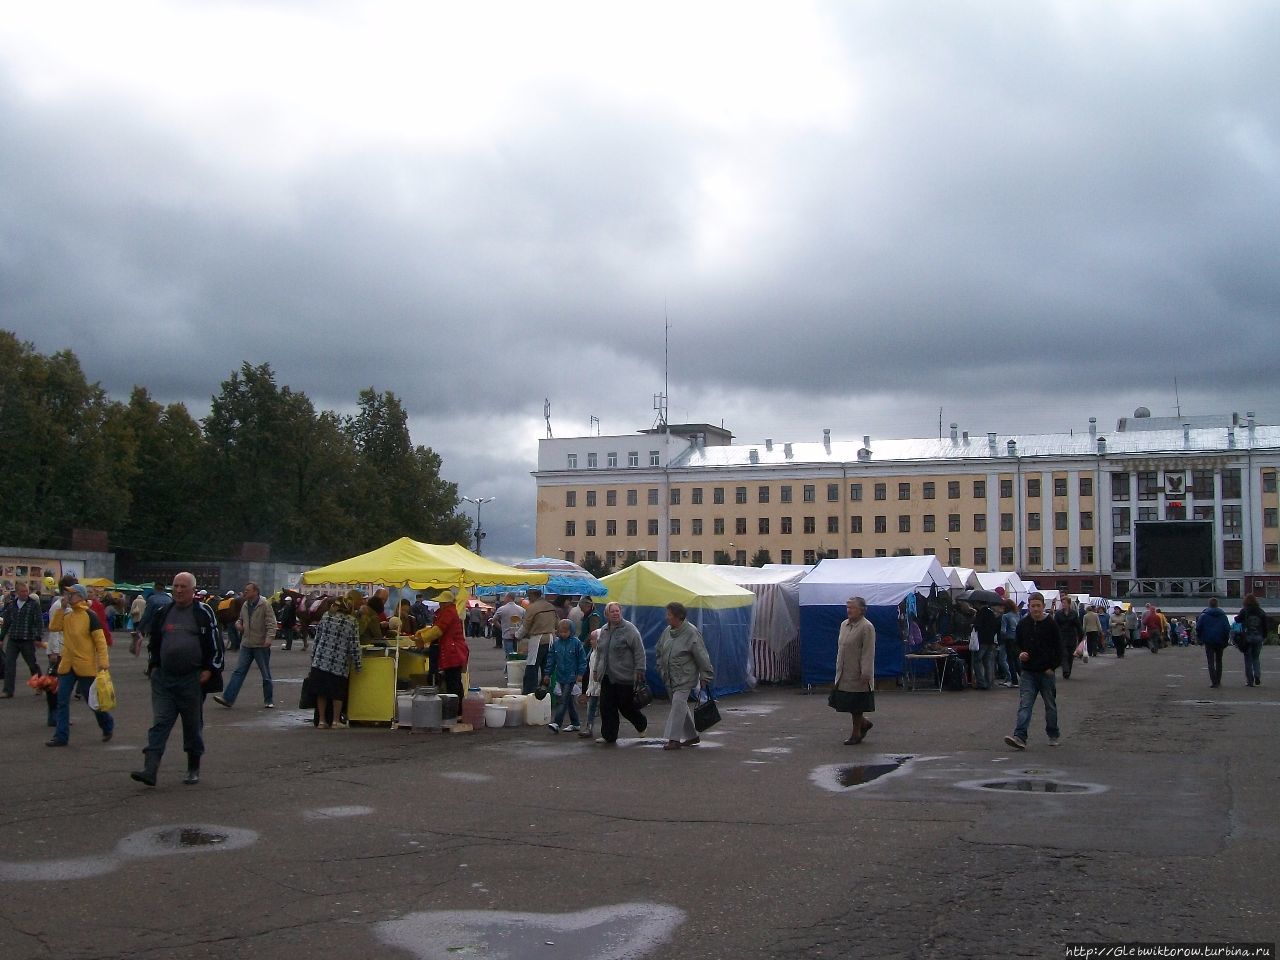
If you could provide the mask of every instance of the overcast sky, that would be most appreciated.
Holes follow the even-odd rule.
[[[0,324],[46,350],[74,347],[91,377],[122,398],[136,382],[205,416],[210,395],[242,361],[265,362],[319,405],[344,409],[366,385],[397,392],[410,410],[415,441],[436,447],[464,495],[498,497],[484,511],[488,553],[515,560],[533,553],[534,464],[546,396],[557,437],[586,433],[592,414],[609,434],[650,427],[653,395],[663,387],[663,315],[671,320],[670,419],[723,422],[742,439],[937,435],[938,412],[976,433],[1082,430],[1092,414],[1106,430],[1140,403],[1172,416],[1176,376],[1184,414],[1249,410],[1280,421],[1280,3],[1106,2],[611,3],[205,2],[35,3],[10,5],[0,23]]]

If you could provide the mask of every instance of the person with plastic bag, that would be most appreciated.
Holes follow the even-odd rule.
[[[655,649],[656,666],[671,699],[670,707],[664,733],[666,740],[663,750],[675,750],[685,746],[693,746],[700,742],[689,701],[690,696],[699,684],[707,684],[714,676],[714,669],[701,634],[695,626],[687,621],[687,609],[680,602],[671,602],[665,607],[667,624]]]
[[[99,617],[91,610],[87,588],[77,582],[68,586],[65,593],[70,609],[64,604],[55,608],[50,626],[52,630],[62,634],[62,654],[57,664],[58,684],[54,721],[55,731],[47,746],[64,747],[68,745],[70,733],[70,702],[74,691],[87,703],[91,686],[98,674],[109,669],[109,657],[105,634]],[[100,729],[104,743],[113,739],[114,719],[108,710],[95,710],[94,715]]]

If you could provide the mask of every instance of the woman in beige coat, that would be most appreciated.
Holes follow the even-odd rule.
[[[874,711],[875,629],[866,616],[866,601],[860,597],[850,597],[846,606],[848,617],[840,626],[834,688],[829,699],[829,705],[838,712],[846,712],[852,714],[852,732],[845,745],[859,744],[873,725],[863,714]]]

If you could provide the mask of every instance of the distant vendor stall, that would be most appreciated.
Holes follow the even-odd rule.
[[[812,566],[769,564],[761,568],[710,564],[707,568],[755,595],[749,629],[751,652],[749,664],[754,682],[779,683],[800,680],[800,624],[798,584]]]
[[[457,544],[427,544],[405,537],[362,555],[302,573],[302,584],[333,589],[383,587],[425,591],[452,591],[455,608],[463,616],[469,596],[479,588],[496,586],[515,581],[538,585],[546,584],[547,574],[520,570],[486,559]],[[347,713],[351,721],[392,724],[395,718],[397,684],[406,685],[408,676],[426,674],[425,657],[415,647],[411,638],[397,638],[382,646],[372,645],[362,648],[363,670],[350,676]],[[401,663],[406,658],[421,658],[419,665]]]

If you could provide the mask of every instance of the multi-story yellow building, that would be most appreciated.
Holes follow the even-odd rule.
[[[1276,486],[1280,460],[1280,428],[1255,424],[1253,415],[1159,420],[1144,416],[1120,420],[1114,433],[1103,437],[1092,420],[1086,430],[1074,434],[969,436],[953,425],[948,438],[841,441],[825,430],[820,442],[735,444],[731,432],[706,424],[685,424],[624,435],[541,440],[537,467],[537,553],[581,561],[592,554],[614,569],[635,558],[747,564],[763,550],[771,562],[811,564],[822,558],[935,554],[947,565],[1016,572],[1042,586],[1119,596],[1280,595],[1280,526]]]

